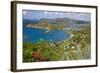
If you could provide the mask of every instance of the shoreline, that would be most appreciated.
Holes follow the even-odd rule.
[[[65,33],[66,35],[69,34],[69,37],[61,41],[57,41],[59,42],[63,42],[64,40],[64,42],[69,40],[70,39],[74,36],[72,33],[68,32],[68,30],[64,30],[62,29]],[[39,29],[45,29],[46,30],[45,33],[47,33],[51,31],[47,29],[49,28],[43,27],[45,28],[41,27],[37,27],[28,25],[27,27],[26,25],[26,28],[30,28]],[[58,30],[59,30],[59,29],[58,28]],[[45,39],[44,38],[44,40],[45,40]]]
[[[64,40],[64,42],[68,41],[70,39],[75,35],[72,34],[71,33],[69,38]]]
[[[47,29],[48,31],[48,28],[44,27],[39,27],[28,25],[24,27],[33,28],[43,29]]]

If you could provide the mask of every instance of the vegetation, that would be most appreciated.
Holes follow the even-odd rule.
[[[44,28],[44,29],[47,29],[47,30],[55,30],[55,29],[60,29],[60,30],[64,28],[64,24],[63,25],[59,25],[59,24],[57,25],[57,24],[54,24],[54,23],[49,23],[45,21],[44,22],[41,22],[36,24],[29,24],[26,27],[31,27],[31,28],[41,28],[42,29]],[[59,25],[59,26],[58,25]]]
[[[71,29],[68,31],[66,31],[73,35],[70,39],[59,42],[55,42],[51,43],[42,39],[36,43],[26,42],[23,43],[23,62],[32,62],[47,61],[53,61],[68,60],[77,60],[86,59],[90,59],[91,57],[91,37],[90,26],[88,26],[79,31],[74,31],[76,30]]]

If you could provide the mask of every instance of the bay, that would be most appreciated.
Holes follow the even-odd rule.
[[[53,30],[49,31],[45,29],[34,28],[24,27],[23,30],[23,41],[26,42],[30,42],[35,43],[41,40],[42,39],[49,42],[57,42],[65,40],[70,38],[70,34],[66,32],[63,30]]]

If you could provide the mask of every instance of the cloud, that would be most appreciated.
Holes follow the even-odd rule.
[[[53,18],[66,18],[64,17],[69,18],[81,20],[89,21],[91,18],[91,17],[90,13],[84,13],[80,12],[82,13],[78,12],[68,12],[54,11],[41,11],[37,10],[39,11],[35,10],[24,10],[23,13],[23,17],[27,19],[35,19],[48,18],[48,19]]]
[[[27,13],[27,11],[23,11],[23,14],[26,15]]]

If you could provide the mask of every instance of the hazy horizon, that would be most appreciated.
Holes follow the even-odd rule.
[[[91,19],[91,14],[89,13],[85,13],[81,12],[83,13],[77,12],[68,12],[54,11],[44,11],[46,10],[42,11],[38,10],[39,11],[35,10],[23,10],[23,14],[22,12],[23,16],[23,19],[34,19],[38,20],[43,18],[48,19],[62,18],[68,18],[73,19],[86,21],[90,21]]]

